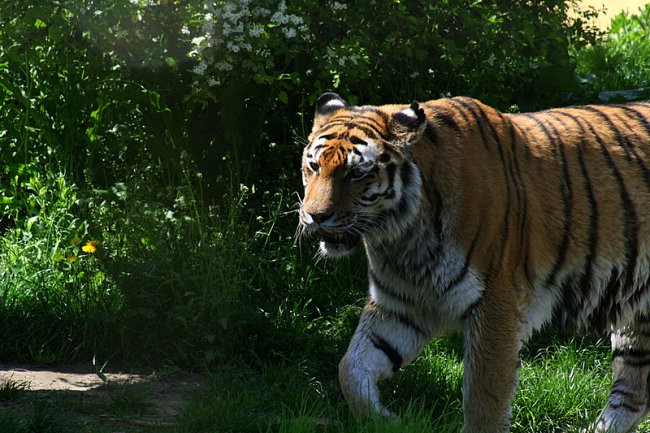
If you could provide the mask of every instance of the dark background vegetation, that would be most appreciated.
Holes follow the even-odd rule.
[[[308,362],[332,375],[353,329],[365,294],[365,264],[361,255],[334,263],[314,260],[315,244],[294,241],[301,151],[310,127],[313,103],[323,91],[337,91],[352,104],[401,102],[467,94],[506,111],[528,110],[597,100],[597,92],[648,86],[647,16],[621,17],[615,30],[623,36],[606,40],[585,21],[594,10],[567,16],[573,1],[332,1],[303,0],[214,2],[99,0],[67,1],[6,0],[0,6],[0,360],[57,363],[74,361],[147,366],[213,367],[236,360],[252,366],[288,361]],[[91,240],[97,251],[83,250]]]

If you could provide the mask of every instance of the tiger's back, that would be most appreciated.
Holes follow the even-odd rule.
[[[303,228],[321,234],[321,251],[335,255],[349,251],[357,241],[363,242],[369,265],[369,297],[356,332],[340,367],[342,390],[353,407],[384,411],[375,383],[412,360],[432,337],[449,328],[463,329],[466,341],[464,390],[465,432],[507,431],[521,342],[547,322],[585,330],[612,331],[614,382],[608,406],[596,427],[601,431],[627,432],[647,413],[650,366],[649,284],[650,236],[646,215],[650,214],[650,104],[644,102],[625,105],[571,107],[524,114],[504,114],[469,98],[442,99],[421,104],[349,107],[335,94],[324,94],[318,104],[314,128],[303,156],[305,195],[300,211]]]
[[[499,273],[505,273],[511,284],[542,297],[553,309],[539,307],[531,319],[538,322],[552,320],[559,324],[603,331],[610,326],[624,324],[632,319],[633,312],[648,312],[648,256],[650,237],[646,215],[650,215],[650,105],[646,103],[614,106],[591,106],[554,109],[541,112],[511,115],[502,114],[475,101],[459,98],[436,103],[449,106],[459,131],[471,130],[470,137],[461,134],[446,145],[465,147],[457,184],[464,199],[457,205],[462,214],[458,219],[459,229],[456,235],[469,250],[473,228],[482,233],[482,253],[476,255],[477,268],[482,275],[497,278]],[[445,112],[433,104],[432,112]]]

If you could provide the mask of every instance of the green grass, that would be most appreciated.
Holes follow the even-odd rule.
[[[324,376],[304,365],[276,365],[254,370],[241,366],[231,366],[212,372],[210,386],[191,399],[182,416],[181,432],[353,432],[457,432],[462,424],[462,365],[457,336],[446,336],[428,346],[422,356],[391,379],[381,383],[383,399],[398,416],[394,419],[355,418],[350,415],[337,387],[334,376]],[[609,391],[611,375],[606,344],[589,339],[556,340],[549,348],[531,354],[524,350],[519,385],[514,403],[511,432],[516,433],[543,433],[576,432],[589,426],[604,408]],[[635,431],[644,433],[650,424],[646,421]],[[534,338],[531,347],[548,336]]]
[[[0,402],[6,402],[15,400],[23,396],[29,388],[29,383],[22,381],[15,381],[10,379],[0,384]]]

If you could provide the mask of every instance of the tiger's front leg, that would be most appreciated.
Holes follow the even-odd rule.
[[[342,391],[348,403],[353,411],[360,414],[370,414],[374,413],[386,416],[391,414],[381,403],[377,384],[378,380],[388,377],[415,358],[430,339],[425,330],[412,318],[405,314],[392,311],[377,304],[369,299],[364,309],[359,323],[345,355],[339,364],[339,375]]]
[[[464,368],[463,399],[464,425],[461,433],[504,433],[509,431],[512,402],[518,378],[519,360],[519,351],[521,347],[522,325],[517,306],[506,298],[499,299],[487,290],[484,298],[469,314],[465,324],[465,345]]]

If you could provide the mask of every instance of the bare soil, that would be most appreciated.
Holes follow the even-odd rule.
[[[176,422],[176,418],[188,398],[202,386],[200,375],[175,371],[170,373],[146,374],[119,372],[104,372],[98,374],[89,366],[69,366],[58,368],[40,367],[32,365],[10,365],[0,364],[0,389],[12,388],[18,390],[9,398],[0,398],[0,411],[8,410],[12,413],[23,415],[26,419],[33,414],[35,401],[43,402],[61,412],[63,416],[72,418],[75,424],[92,426],[101,425],[101,431],[116,432],[147,431],[148,427],[169,428],[172,432]],[[134,400],[134,412],[123,411]]]

